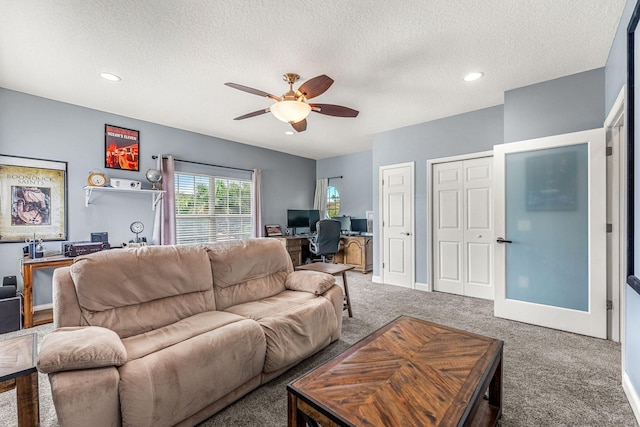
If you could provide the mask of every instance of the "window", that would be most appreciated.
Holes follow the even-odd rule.
[[[339,215],[340,211],[340,196],[338,191],[334,186],[329,186],[327,190],[327,213],[330,219]]]
[[[180,172],[175,173],[175,192],[176,232],[177,244],[198,244],[229,240],[246,239],[252,237],[253,210],[252,205],[252,181],[243,179],[230,178]]]

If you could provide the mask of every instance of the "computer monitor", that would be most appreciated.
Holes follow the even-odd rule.
[[[292,229],[305,227],[309,227],[309,210],[300,210],[288,209],[287,212],[287,227]]]
[[[351,218],[351,231],[356,232],[367,232],[367,220],[365,219],[361,219]]]
[[[316,225],[320,218],[319,210],[309,210],[308,213],[308,217],[309,219],[308,224],[310,231],[310,233],[315,233],[317,232]]]
[[[351,217],[347,216],[343,216],[339,217],[334,217],[331,219],[337,220],[341,222],[341,232],[347,232],[351,231]]]

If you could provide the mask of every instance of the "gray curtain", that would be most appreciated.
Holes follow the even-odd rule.
[[[260,169],[254,169],[252,175],[253,193],[253,208],[254,212],[253,219],[253,237],[262,237],[263,235],[262,203],[262,177]]]
[[[161,171],[162,176],[161,187],[165,192],[162,196],[160,203],[156,206],[155,215],[154,227],[152,240],[154,245],[172,245],[176,244],[176,227],[175,204],[175,187],[174,183],[175,167],[174,157],[169,156],[158,155],[157,164],[157,169]]]
[[[316,185],[314,201],[314,209],[319,210],[319,215],[321,219],[328,218],[327,213],[327,198],[328,182],[328,178],[321,178],[316,181]]]

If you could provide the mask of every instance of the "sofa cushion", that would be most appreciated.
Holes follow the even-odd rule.
[[[321,295],[335,284],[335,279],[332,275],[325,273],[313,271],[295,271],[286,278],[285,287],[291,290],[314,293],[316,295]]]
[[[121,340],[115,332],[101,327],[67,327],[57,329],[44,337],[39,351],[37,364],[38,370],[44,373],[50,373],[71,370],[96,368],[108,366],[119,366],[127,362],[127,353]]]
[[[265,337],[260,327],[254,320],[244,319],[214,329],[129,362],[119,368],[120,376],[120,400],[123,426],[147,426],[152,427],[172,426],[188,418],[253,378],[260,375],[264,361],[265,347]]]
[[[217,309],[222,310],[228,307],[273,296],[285,290],[285,282],[287,275],[293,271],[291,260],[285,247],[277,239],[261,238],[238,241],[212,243],[206,248],[211,264]]]
[[[122,340],[128,356],[130,360],[136,359],[184,341],[206,332],[214,330],[226,325],[246,319],[244,317],[231,313],[216,311],[211,311],[194,315],[167,326],[137,335],[126,338]]]
[[[100,326],[115,330],[122,338],[135,335],[174,323],[184,318],[206,311],[215,310],[215,301],[213,291],[211,270],[206,252],[203,248],[194,246],[149,246],[141,248],[115,249],[78,257],[70,269],[83,319],[87,325]]]
[[[285,291],[278,295],[258,301],[242,304],[228,308],[227,311],[257,320],[264,331],[266,339],[266,352],[264,372],[269,373],[291,365],[300,361],[323,348],[329,344],[338,326],[335,309],[331,301],[307,292]]]

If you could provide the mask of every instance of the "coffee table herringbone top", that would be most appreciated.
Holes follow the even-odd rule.
[[[316,426],[318,422],[324,427],[347,426],[495,426],[500,418],[502,405],[502,341],[474,334],[406,316],[401,316],[365,338],[341,354],[288,385],[288,427]]]

